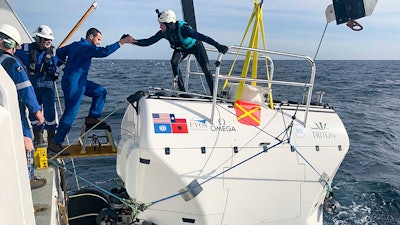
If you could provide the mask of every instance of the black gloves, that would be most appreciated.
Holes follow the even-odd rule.
[[[59,77],[57,73],[51,72],[46,72],[45,74],[53,80],[51,81],[56,81]]]
[[[227,53],[228,49],[228,47],[224,45],[220,45],[220,44],[216,46],[217,50],[223,54]]]
[[[121,38],[120,39],[120,40],[125,38],[129,36],[129,34],[123,34]]]
[[[52,80],[55,81],[60,77],[56,74],[52,75],[54,76],[51,76]]]

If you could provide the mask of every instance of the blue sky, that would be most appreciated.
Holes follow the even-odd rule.
[[[335,22],[329,23],[317,59],[389,59],[400,60],[400,0],[379,0],[372,15],[358,20],[364,29],[358,32],[353,31],[344,25],[337,26]],[[263,11],[267,48],[271,50],[279,50],[314,57],[317,48],[326,24],[325,9],[333,0],[264,0]],[[175,11],[178,19],[182,19],[180,0],[120,0],[116,1],[104,0],[97,0],[98,6],[94,12],[68,42],[76,41],[85,35],[86,30],[91,27],[97,27],[103,34],[102,45],[110,44],[118,40],[123,33],[128,33],[137,38],[147,38],[159,31],[159,27],[154,9],[171,9]],[[211,37],[222,44],[228,45],[239,45],[253,9],[253,0],[197,0],[195,4],[198,31]],[[55,36],[54,45],[58,46],[94,1],[90,0],[36,0],[32,1],[22,0],[9,0],[9,2],[16,11],[28,30],[32,32],[39,24],[46,24],[52,28]],[[166,40],[161,41],[149,47],[142,47],[126,45],[108,58],[129,59],[170,59],[172,52]]]

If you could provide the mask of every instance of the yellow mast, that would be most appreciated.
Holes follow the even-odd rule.
[[[258,0],[254,0],[254,7],[248,24],[244,35],[241,41],[240,46],[242,46],[251,25],[252,25],[252,29],[248,47],[258,49],[260,35],[261,33],[261,39],[264,51],[266,49],[265,34],[263,21],[262,8],[263,0],[258,4]],[[241,75],[242,78],[246,78],[250,67],[250,63],[252,63],[251,68],[251,78],[257,79],[258,65],[258,52],[252,51],[247,51]],[[236,99],[237,101],[241,98],[245,82],[240,80],[239,84]],[[270,108],[273,108],[273,101],[271,88],[271,84],[268,82],[269,94]],[[270,80],[270,77],[268,67],[268,61],[266,55],[262,58],[264,58],[266,67],[267,79]],[[228,74],[231,75],[236,59],[235,59]],[[225,89],[227,85],[227,81],[224,82],[223,89]],[[251,82],[251,86],[256,86],[256,82]]]

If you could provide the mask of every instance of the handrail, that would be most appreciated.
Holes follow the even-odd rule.
[[[222,53],[219,53],[217,59],[215,72],[214,77],[214,83],[212,101],[211,120],[212,124],[214,120],[214,114],[218,92],[219,80],[239,81],[254,82],[265,84],[274,84],[279,85],[292,86],[303,87],[308,89],[306,98],[305,107],[306,107],[305,114],[303,121],[305,126],[307,120],[309,109],[311,102],[313,88],[314,84],[316,69],[315,63],[313,59],[307,56],[297,54],[282,52],[267,50],[236,46],[230,46],[227,54],[242,55],[247,55],[239,51],[255,51],[260,53],[264,53],[262,57],[267,58],[269,63],[269,72],[271,80],[250,78],[235,77],[221,74],[220,71],[220,67],[223,55]],[[310,78],[308,82],[297,82],[283,81],[273,80],[274,68],[274,64],[272,58],[268,57],[271,55],[274,55],[305,60],[309,62],[311,67],[310,74]],[[190,57],[188,57],[186,73],[186,85],[188,81],[189,74],[196,75],[204,75],[203,73],[199,72],[190,71]],[[207,49],[208,51],[212,51],[217,52],[213,49]]]

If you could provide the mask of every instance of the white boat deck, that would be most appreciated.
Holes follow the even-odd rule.
[[[42,178],[46,178],[47,182],[45,186],[34,190],[32,190],[32,196],[34,208],[35,209],[34,213],[35,217],[36,225],[46,225],[59,224],[59,218],[55,217],[56,213],[55,212],[59,210],[58,207],[58,197],[56,185],[56,181],[57,177],[55,169],[52,167],[47,167],[49,168],[37,169],[35,171],[35,175]]]

